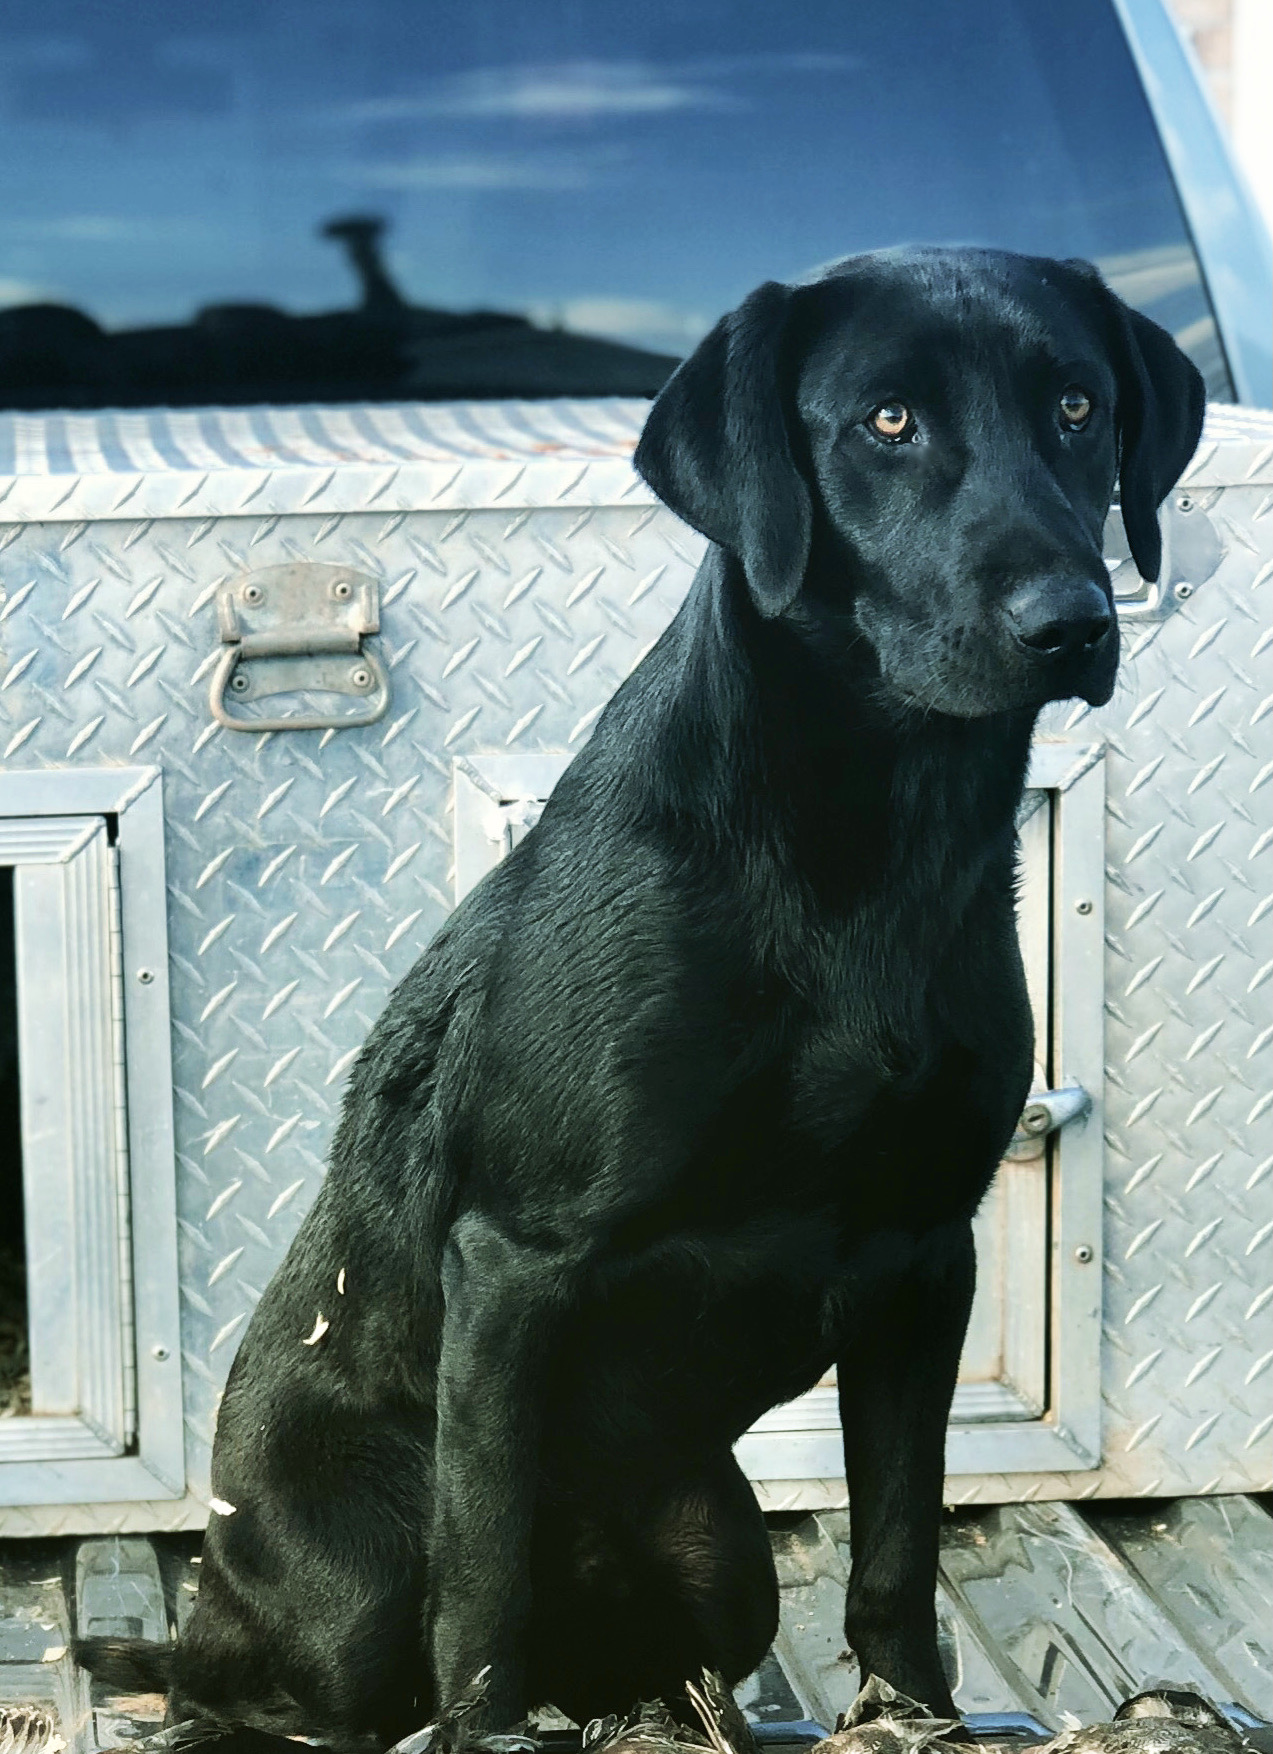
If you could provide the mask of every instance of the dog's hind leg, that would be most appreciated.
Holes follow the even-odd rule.
[[[728,1452],[716,1462],[651,1493],[647,1483],[634,1483],[628,1500],[604,1515],[547,1514],[535,1535],[535,1609],[531,1642],[530,1689],[581,1722],[612,1712],[625,1712],[638,1699],[660,1697],[690,1724],[697,1723],[683,1689],[707,1667],[719,1671],[732,1686],[760,1665],[778,1628],[778,1590],[768,1533],[751,1488]]]
[[[720,1673],[732,1686],[759,1666],[774,1639],[778,1623],[778,1587],[768,1532],[751,1488],[732,1456],[724,1456],[716,1468],[667,1495],[651,1515],[644,1538],[654,1574],[675,1610],[672,1624],[681,1626],[684,1648],[674,1654],[682,1679],[696,1679],[704,1666]]]
[[[289,1496],[256,1506],[243,1489],[235,1516],[214,1526],[205,1545],[199,1594],[174,1656],[170,1717],[191,1715],[276,1733],[309,1737],[347,1753],[384,1746],[428,1721],[434,1704],[419,1634],[424,1565],[395,1534],[392,1496],[364,1490],[348,1469],[317,1497],[293,1479]],[[366,1447],[383,1467],[401,1469],[413,1446],[369,1440]]]
[[[940,1715],[956,1715],[938,1652],[935,1601],[946,1429],[975,1282],[975,1258],[970,1224],[947,1225],[921,1241],[906,1268],[873,1289],[852,1312],[851,1344],[837,1365],[850,1510],[852,1560],[845,1615],[846,1638],[859,1659],[862,1681],[873,1673]]]

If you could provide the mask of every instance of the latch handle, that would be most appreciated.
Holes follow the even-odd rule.
[[[390,695],[390,679],[378,654],[363,645],[364,636],[379,631],[379,587],[377,581],[343,566],[298,561],[253,572],[217,592],[218,625],[224,648],[213,671],[210,687],[210,709],[219,724],[237,731],[321,730],[355,728],[376,722],[387,712]],[[279,717],[237,715],[230,710],[229,699],[249,700],[295,691],[340,693],[364,698],[364,710],[345,716],[325,712]]]
[[[1086,1117],[1091,1111],[1092,1104],[1090,1094],[1078,1083],[1069,1083],[1054,1089],[1032,1092],[1018,1122],[1007,1155],[1009,1159],[1019,1161],[1042,1156],[1046,1137],[1075,1120]]]
[[[1091,1100],[1086,1090],[1075,1082],[1055,1089],[1032,1093],[1019,1121],[1019,1131],[1027,1137],[1041,1137],[1090,1112]]]

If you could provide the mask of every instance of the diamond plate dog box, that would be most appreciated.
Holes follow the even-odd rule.
[[[381,1005],[460,896],[518,840],[614,689],[676,611],[703,547],[645,489],[629,462],[646,404],[607,401],[6,417],[0,420],[0,1019],[7,1102],[0,1239],[27,1289],[4,1317],[16,1335],[0,1427],[0,1532],[175,1529],[203,1522],[217,1397],[247,1319],[318,1187],[346,1073]],[[1136,578],[1113,511],[1106,549],[1126,634],[1120,684],[1108,708],[1055,708],[1041,724],[1022,815],[1021,933],[1040,1038],[1035,1092],[978,1225],[980,1285],[949,1437],[948,1494],[953,1501],[1239,1492],[1268,1488],[1273,1437],[1267,1139],[1273,683],[1273,418],[1214,407],[1198,457],[1164,511],[1166,563],[1157,587]],[[766,1507],[836,1507],[845,1499],[831,1382],[761,1420],[739,1451]]]

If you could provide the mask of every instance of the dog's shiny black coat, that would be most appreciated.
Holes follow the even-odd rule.
[[[1201,379],[1165,333],[1121,304],[1087,266],[977,252],[919,251],[854,258],[814,285],[762,287],[710,334],[653,405],[636,463],[663,500],[713,542],[680,614],[612,700],[529,836],[463,903],[395,994],[354,1068],[324,1188],[249,1325],[221,1407],[211,1478],[235,1513],[211,1519],[195,1615],[173,1656],[90,1647],[98,1669],[166,1676],[175,1712],[319,1736],[342,1747],[393,1739],[491,1663],[496,1726],[549,1699],[579,1720],[677,1689],[707,1663],[735,1681],[759,1663],[777,1626],[776,1588],[766,1531],[730,1447],[760,1414],[838,1368],[854,1544],[845,1633],[862,1666],[943,1714],[953,1709],[936,1650],[934,1592],[944,1433],[975,1276],[970,1221],[1011,1134],[1029,1084],[1032,1034],[1014,928],[1014,823],[1036,711],[1051,698],[1109,698],[1119,639],[1100,539],[1115,480],[1139,570],[1158,574],[1157,507],[1195,449],[1203,413]],[[903,440],[881,438],[871,416],[897,402],[910,412]],[[1058,400],[1077,385],[1092,402],[1080,431],[1062,420]],[[319,1310],[331,1328],[306,1347]]]

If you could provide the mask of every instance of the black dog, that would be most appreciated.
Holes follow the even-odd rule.
[[[496,1728],[548,1699],[579,1720],[679,1688],[706,1663],[734,1682],[759,1664],[776,1630],[777,1594],[766,1529],[730,1448],[758,1416],[838,1367],[854,1548],[845,1630],[862,1668],[949,1715],[933,1615],[944,1435],[975,1276],[970,1221],[1020,1115],[1031,1069],[1031,1026],[1014,929],[1014,823],[1036,711],[1056,697],[1110,698],[1119,645],[1101,535],[1116,476],[1132,553],[1146,578],[1160,567],[1156,509],[1192,454],[1202,425],[1202,381],[1165,332],[1121,304],[1088,266],[977,252],[923,251],[854,258],[814,285],[764,285],[713,331],[655,401],[635,461],[661,498],[713,543],[680,614],[610,704],[528,838],[462,905],[394,995],[353,1072],[325,1186],[253,1318],[225,1391],[213,1461],[214,1515],[193,1621],[172,1653],[90,1644],[89,1666],[171,1685],[170,1712],[322,1737],[340,1748],[393,1740],[490,1664]],[[331,1327],[306,1347],[319,1309]]]

